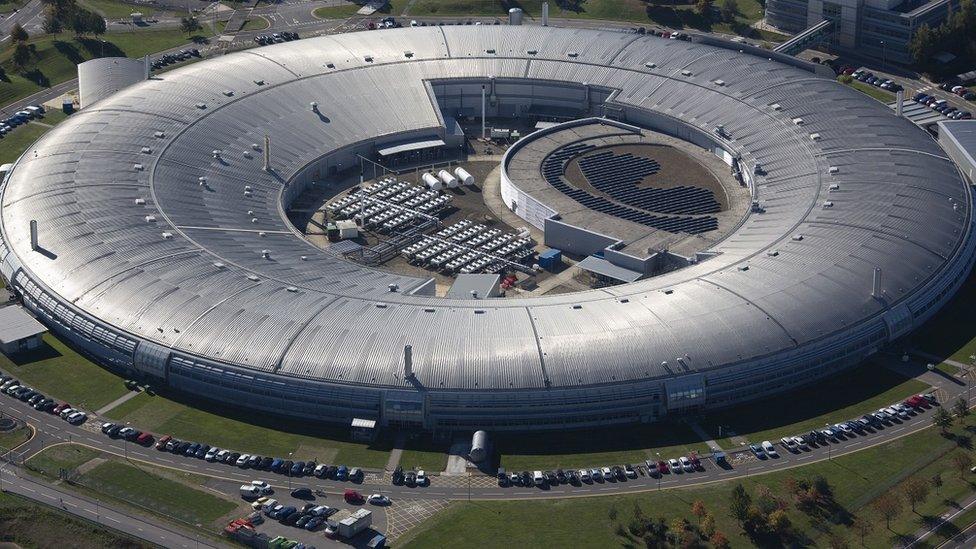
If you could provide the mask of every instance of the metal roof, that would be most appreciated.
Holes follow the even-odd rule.
[[[603,258],[591,255],[578,262],[576,267],[623,282],[634,282],[643,277],[643,273],[631,270],[612,263]]]
[[[440,139],[427,139],[420,141],[414,141],[385,147],[378,150],[378,154],[382,156],[388,156],[399,153],[445,146],[445,142]]]
[[[21,306],[9,306],[0,308],[0,344],[7,344],[47,332],[47,328],[28,313]]]
[[[961,245],[971,232],[970,190],[939,146],[922,130],[861,93],[797,67],[730,49],[641,35],[582,29],[474,25],[395,29],[334,35],[258,48],[186,66],[132,86],[72,116],[27,149],[7,179],[0,198],[0,269],[42,306],[86,329],[77,311],[98,319],[131,340],[147,340],[189,356],[247,369],[336,384],[412,388],[416,382],[432,390],[512,390],[626,383],[675,376],[661,363],[685,355],[684,372],[720,373],[745,362],[800,355],[829,336],[880,322],[881,314],[904,303],[919,311],[945,285],[946,269],[958,265]],[[350,263],[305,241],[282,215],[283,183],[327,153],[363,143],[433,133],[443,122],[428,92],[430,81],[494,77],[497,82],[532,80],[534,93],[545,94],[544,81],[613,87],[617,104],[708,132],[720,123],[733,138],[728,144],[746,164],[761,163],[765,171],[754,191],[766,211],[748,215],[732,233],[709,248],[711,259],[653,278],[601,290],[524,299],[454,300],[410,294],[427,281]],[[259,147],[266,133],[272,138],[274,171],[262,171]],[[50,255],[30,251],[28,223],[34,218]],[[402,350],[412,344],[414,380],[402,379]],[[874,268],[882,268],[884,299],[870,297]]]

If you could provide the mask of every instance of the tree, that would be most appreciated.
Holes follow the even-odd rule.
[[[695,8],[697,13],[704,18],[708,19],[711,13],[712,4],[712,0],[696,0]]]
[[[916,477],[911,477],[904,482],[902,489],[906,498],[910,504],[913,513],[915,512],[917,504],[925,501],[929,493],[929,485],[921,479]]]
[[[19,23],[15,23],[11,30],[10,35],[11,40],[15,43],[28,41],[29,35]]]
[[[972,465],[973,461],[969,455],[964,453],[959,453],[953,456],[952,461],[953,465],[956,469],[960,479],[963,479]]]
[[[953,411],[956,416],[961,419],[969,415],[970,414],[968,403],[964,397],[959,397],[955,402],[953,407]]]
[[[939,494],[940,490],[943,485],[943,481],[940,473],[936,473],[931,479],[931,485],[936,488],[937,494]]]
[[[873,504],[874,509],[886,520],[886,528],[890,531],[890,520],[901,512],[902,504],[901,498],[895,492],[887,492],[878,497]]]
[[[832,498],[833,496],[832,490],[826,478],[821,475],[816,475],[812,481],[810,491],[818,500],[827,500]]]
[[[928,24],[922,24],[916,30],[909,44],[909,50],[915,63],[921,64],[928,60],[934,52],[937,46],[937,37],[935,32],[930,28]]]
[[[943,407],[939,407],[933,416],[933,425],[938,427],[943,435],[947,433],[948,429],[953,425],[953,418]]]
[[[93,12],[87,12],[86,16],[87,20],[86,25],[89,32],[96,36],[104,35],[107,29],[105,19],[99,15]]]
[[[707,512],[702,519],[700,523],[699,529],[703,536],[710,538],[714,534],[716,530],[715,520],[714,516]]]
[[[677,517],[672,520],[670,530],[674,538],[675,543],[677,544],[683,534],[687,530],[688,524],[686,519],[682,517]]]
[[[202,28],[197,19],[191,16],[192,17],[185,17],[181,18],[180,27],[181,32],[185,34],[189,34],[198,31]]]
[[[860,538],[861,545],[864,546],[865,542],[865,537],[872,532],[874,528],[874,523],[859,516],[854,518],[852,526],[858,534]]]
[[[63,25],[58,15],[56,7],[48,4],[44,9],[44,18],[42,26],[43,31],[47,34],[54,34],[62,32],[63,28]]]
[[[726,22],[733,22],[738,11],[738,8],[736,0],[722,0],[720,9],[722,20]]]
[[[782,535],[788,532],[791,526],[791,522],[788,516],[784,510],[778,509],[769,514],[768,519],[769,527],[778,534]]]
[[[715,549],[728,549],[731,545],[729,540],[725,534],[721,531],[717,531],[710,537],[709,541]]]
[[[751,504],[751,498],[746,491],[742,484],[738,483],[733,489],[731,496],[730,507],[730,513],[732,517],[740,521],[745,520],[748,515],[748,511]]]
[[[699,499],[694,501],[691,507],[691,511],[693,515],[697,517],[699,526],[701,523],[701,521],[707,512],[703,501]]]
[[[22,42],[16,44],[12,58],[13,63],[18,70],[23,70],[31,60],[31,52],[29,46]]]

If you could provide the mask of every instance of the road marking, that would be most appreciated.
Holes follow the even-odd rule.
[[[112,521],[117,523],[121,523],[121,521],[111,516],[106,516],[105,518]]]

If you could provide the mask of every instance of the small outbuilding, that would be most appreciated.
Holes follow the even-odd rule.
[[[494,274],[460,274],[456,278],[454,283],[448,291],[446,297],[452,299],[478,299],[498,297],[501,295],[500,286],[500,275]]]
[[[46,327],[29,314],[21,306],[10,306],[0,308],[0,352],[9,355],[38,348],[42,345],[42,335],[47,331]]]

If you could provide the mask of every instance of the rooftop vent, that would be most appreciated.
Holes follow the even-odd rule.
[[[204,103],[196,103],[195,107],[202,110],[202,109],[206,109],[206,104]]]
[[[725,84],[724,80],[718,79],[714,81],[715,84],[719,86],[724,86]]]
[[[737,267],[737,270],[741,272],[742,271],[747,271],[749,270],[749,266],[747,265],[741,265]]]
[[[156,222],[156,217],[153,215],[149,215],[145,216],[145,221],[148,223],[152,223]]]
[[[579,55],[579,53],[574,51],[572,51],[567,53],[567,56],[571,58],[577,58]]]
[[[528,50],[527,49],[527,54],[530,55],[536,55],[538,52],[538,50],[532,49]]]
[[[333,69],[335,68],[335,64],[331,62],[328,63],[327,62],[325,66],[328,68]]]
[[[647,62],[646,64],[645,62],[645,67],[648,68],[652,69],[657,67],[656,63],[652,62]]]
[[[823,206],[824,209],[832,207],[834,205],[833,202],[828,200],[829,201],[824,201]]]
[[[159,138],[163,138],[165,137],[165,133],[162,131],[155,131],[154,133],[154,137]]]
[[[830,168],[829,166],[828,172],[831,174],[835,174],[839,172],[839,168],[836,166],[831,166]]]
[[[163,232],[162,235],[163,239],[168,240],[173,238],[173,234],[168,232]]]
[[[811,140],[818,141],[821,139],[821,135],[818,133],[811,133],[810,136]]]
[[[207,183],[207,177],[203,176],[202,176],[198,178],[199,185],[201,186],[205,186]]]
[[[262,258],[266,259],[270,259],[270,250],[265,249],[261,251],[261,254]]]
[[[387,308],[387,304],[382,302],[378,302],[380,303],[376,303],[376,308],[384,309]]]
[[[150,154],[151,152],[151,148],[147,146],[145,146],[141,148],[141,152],[144,154]]]
[[[290,286],[285,289],[289,292],[294,293],[298,292],[298,288],[293,286]]]
[[[434,308],[432,307],[428,307],[423,311],[426,313],[430,313],[434,312]]]
[[[795,241],[802,241],[803,239],[804,238],[802,234],[796,234],[792,236],[792,240]]]
[[[364,58],[365,62],[372,63],[374,60],[373,56],[365,56]]]
[[[766,255],[770,257],[776,257],[779,255],[779,251],[777,250],[769,250],[771,251],[767,251]]]
[[[250,274],[252,275],[248,275],[247,278],[252,281],[259,281],[260,279],[256,275]]]
[[[226,265],[224,263],[220,262],[214,262],[213,264],[216,268],[221,269],[225,269],[226,267]]]
[[[262,238],[267,236],[267,233],[263,231],[262,231],[258,233],[259,237],[263,237]],[[257,220],[255,219],[251,221],[253,222]]]
[[[681,73],[682,75],[687,77],[692,75],[692,73],[690,70],[684,69],[686,70],[682,70]]]
[[[398,288],[398,285],[396,284],[389,284],[389,286],[388,287],[390,292],[393,293],[397,292]]]
[[[770,108],[775,111],[779,111],[782,110],[782,109],[781,105],[777,103],[772,103],[774,104],[770,104]]]
[[[665,295],[669,295],[673,294],[673,289],[669,288],[662,290]]]
[[[579,304],[574,304],[572,307],[573,309],[578,310],[582,308],[583,307]]]
[[[142,171],[144,168],[143,164],[142,164],[136,163],[138,164],[134,164],[134,170],[137,171]]]
[[[414,53],[410,51],[406,51],[405,50],[404,55],[406,58],[412,58],[414,57]]]
[[[265,85],[265,81],[263,79],[260,79],[252,81],[256,84],[256,85],[261,86]]]
[[[136,200],[135,198],[135,204],[138,205],[145,205],[146,203],[145,199],[141,198],[137,198]]]
[[[308,257],[309,256],[303,255],[301,257],[300,255],[300,260],[303,261],[307,261]]]
[[[224,96],[231,97],[234,95],[234,91],[230,90],[225,90],[222,92]]]
[[[792,121],[795,125],[800,126],[802,126],[804,124],[804,120],[802,118],[798,117],[797,118],[793,118]]]
[[[486,49],[486,54],[489,54],[494,55],[496,52],[496,50],[492,48],[493,49]]]
[[[839,185],[835,183],[829,185],[828,190],[832,191],[833,190],[837,190],[839,189]]]

